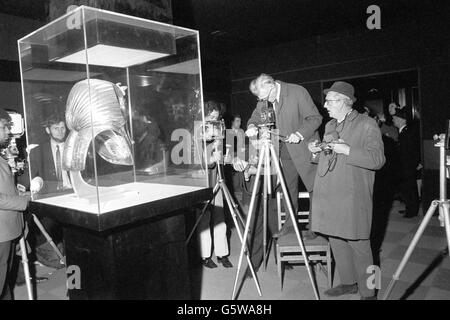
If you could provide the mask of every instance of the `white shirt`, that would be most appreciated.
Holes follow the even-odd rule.
[[[55,171],[57,171],[56,158],[56,154],[57,148],[55,147],[59,146],[61,164],[62,174],[63,184],[63,188],[72,188],[69,177],[67,171],[62,169],[62,160],[64,148],[64,142],[60,143],[58,143],[52,139],[51,140],[51,145],[52,153],[55,169]]]

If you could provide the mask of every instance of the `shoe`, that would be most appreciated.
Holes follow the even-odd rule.
[[[399,214],[403,214],[407,211],[403,209],[399,210],[398,211]]]
[[[414,215],[406,214],[402,217],[405,218],[413,218],[417,216],[418,215]]]
[[[47,260],[42,257],[37,256],[37,260],[43,265],[47,267],[57,269],[61,269],[65,267],[65,265],[61,263],[62,262],[58,259],[55,259]]]
[[[375,295],[373,296],[369,296],[365,297],[361,296],[360,300],[377,300],[377,296]]]
[[[347,294],[356,294],[358,291],[358,286],[355,282],[355,284],[347,285],[341,284],[336,287],[329,289],[324,292],[324,294],[331,297],[335,297]]]
[[[232,268],[233,266],[231,262],[229,261],[228,257],[217,257],[217,259],[218,263],[223,265],[223,267],[228,268]]]
[[[211,268],[217,268],[217,266],[213,261],[211,258],[205,258],[203,259],[202,260],[202,265],[205,267],[213,269]]]

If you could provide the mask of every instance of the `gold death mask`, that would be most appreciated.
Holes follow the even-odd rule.
[[[63,158],[63,169],[73,171],[82,171],[85,169],[87,153],[91,142],[94,137],[96,152],[105,160],[113,164],[124,165],[133,165],[133,158],[131,148],[131,141],[128,133],[125,127],[126,123],[124,116],[125,110],[125,93],[122,88],[108,81],[95,79],[86,79],[77,83],[72,87],[67,100],[65,117],[67,126],[70,132],[65,143]]]

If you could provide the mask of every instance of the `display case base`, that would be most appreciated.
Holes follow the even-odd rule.
[[[73,288],[68,290],[70,299],[191,299],[188,260],[186,248],[184,244],[185,236],[185,230],[184,215],[180,213],[171,217],[160,220],[151,220],[105,233],[94,232],[84,229],[68,226],[64,227],[64,239],[66,251],[66,261],[68,269],[68,286]],[[77,289],[75,273],[79,270],[79,289]]]

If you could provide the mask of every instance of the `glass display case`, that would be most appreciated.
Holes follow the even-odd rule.
[[[82,6],[18,40],[31,186],[34,192],[33,200],[45,204],[96,214],[100,214],[208,188],[207,166],[202,164],[206,150],[205,143],[196,132],[204,122],[198,31]]]

